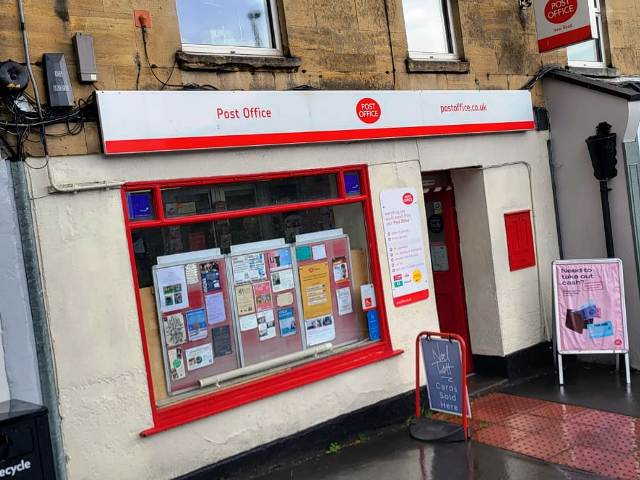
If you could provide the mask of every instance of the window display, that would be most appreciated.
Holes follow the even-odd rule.
[[[270,360],[291,353],[303,350],[304,345],[301,339],[298,321],[298,291],[294,280],[291,247],[285,244],[284,239],[231,247],[232,276],[236,291],[235,300],[238,307],[239,324],[245,328],[240,328],[240,338],[242,346],[242,365],[246,366]],[[282,333],[282,328],[279,324],[281,320],[285,323],[286,335]],[[240,311],[240,305],[251,307]],[[237,255],[233,252],[245,252]]]
[[[148,371],[154,412],[158,417],[181,415],[173,406],[199,404],[193,415],[223,410],[266,394],[259,392],[289,389],[337,370],[313,367],[314,362],[330,361],[346,370],[391,354],[383,308],[379,307],[382,334],[370,335],[360,288],[380,289],[379,272],[371,268],[379,263],[370,254],[376,247],[372,229],[367,220],[371,208],[365,167],[348,167],[316,172],[285,172],[264,178],[242,177],[132,184],[125,187],[123,202],[139,191],[152,198],[152,218],[129,217],[130,205],[124,205]],[[232,394],[246,385],[255,385],[242,396]],[[214,395],[218,401],[206,404],[206,395]]]
[[[162,355],[164,361],[167,392],[169,394],[198,387],[200,379],[239,368],[235,338],[231,333],[234,327],[232,317],[229,313],[230,307],[226,275],[226,259],[219,254],[207,260],[195,262],[190,259],[179,261],[159,264],[153,267],[153,271]]]
[[[306,332],[311,334],[314,342],[333,341],[337,346],[360,341],[368,337],[366,322],[361,309],[354,308],[354,291],[352,281],[352,266],[349,236],[344,234],[342,229],[299,236],[296,246],[296,254],[298,261]]]

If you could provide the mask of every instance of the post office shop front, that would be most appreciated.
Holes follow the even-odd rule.
[[[549,205],[541,166],[546,160],[546,133],[534,131],[529,92],[98,92],[103,154],[51,158],[49,171],[32,171],[30,180],[56,364],[63,434],[69,473],[91,471],[101,478],[173,478],[377,402],[409,392],[413,379],[413,340],[420,330],[439,330],[422,175],[429,170],[459,169],[446,175],[463,188],[460,198],[471,220],[477,167],[518,157],[532,163],[536,196],[522,189],[520,180],[508,189],[512,204],[504,206],[487,194],[484,206],[499,216],[512,208],[542,211]],[[547,340],[542,326],[509,319],[503,310],[497,320],[477,318],[475,311],[468,314],[472,353],[500,356]],[[404,254],[393,256],[394,208],[401,209],[409,227],[404,238],[412,243],[407,274],[400,272]],[[471,271],[469,286],[488,273],[461,241],[463,262]],[[533,293],[531,269],[510,288],[514,296]],[[501,328],[531,332],[493,348]],[[505,239],[493,230],[482,241],[498,249]],[[553,257],[553,247],[538,247],[538,261]],[[52,184],[78,194],[46,194]],[[553,239],[552,234],[535,223],[535,235]],[[482,312],[482,302],[473,303],[480,292],[473,290],[466,298]],[[479,180],[494,174],[484,169]]]

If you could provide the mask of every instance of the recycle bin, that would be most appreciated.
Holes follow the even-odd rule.
[[[44,406],[34,404],[18,400],[12,400],[0,403],[0,479],[20,480],[24,479],[35,480],[55,480],[55,476],[47,410]]]

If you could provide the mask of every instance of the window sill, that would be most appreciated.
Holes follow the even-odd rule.
[[[321,380],[367,365],[388,359],[402,354],[404,350],[392,350],[389,345],[381,341],[376,344],[340,354],[293,368],[286,371],[271,375],[212,394],[192,399],[170,407],[155,409],[154,414],[154,427],[139,433],[143,438],[249,403]]]
[[[410,73],[457,73],[462,74],[469,73],[469,62],[462,60],[431,60],[407,58],[406,63],[407,71]]]
[[[614,78],[619,76],[619,73],[617,69],[612,67],[587,67],[567,66],[568,70],[573,73],[579,74],[591,77],[606,78]]]
[[[176,51],[176,60],[180,69],[190,71],[209,71],[226,72],[249,71],[271,71],[296,72],[301,64],[301,59],[297,57],[269,56],[212,54],[200,53],[190,53],[182,51]]]

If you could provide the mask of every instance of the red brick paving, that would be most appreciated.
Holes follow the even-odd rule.
[[[592,409],[497,393],[493,393],[473,400],[472,438],[476,441],[529,456],[552,463],[564,465],[617,479],[634,480],[640,478],[640,419]],[[460,422],[459,417],[451,417],[436,413],[433,417]]]

